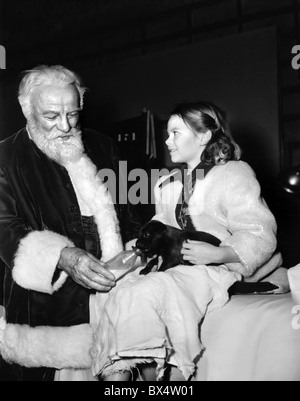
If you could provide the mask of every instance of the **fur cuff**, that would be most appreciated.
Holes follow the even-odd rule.
[[[259,268],[253,275],[245,280],[245,281],[250,282],[269,281],[268,279],[270,275],[279,269],[282,265],[283,261],[281,253],[278,252],[273,255],[271,259],[261,266]]]
[[[66,247],[74,247],[74,244],[67,238],[50,231],[33,231],[21,240],[14,262],[13,274],[13,278],[18,285],[26,289],[49,294],[52,294],[61,288],[67,278],[67,274],[63,272],[60,275],[59,279],[54,283],[52,282],[54,273],[57,267],[62,249]]]
[[[241,263],[232,263],[226,264],[230,270],[236,271],[235,269],[235,265],[239,265],[238,270],[244,277],[251,277],[256,271],[256,270],[269,261],[274,253],[275,249],[276,242],[268,242],[261,239],[254,234],[243,232],[236,232],[230,237],[226,239],[222,242],[220,246],[228,246],[232,248],[238,256]],[[277,267],[275,266],[273,270]]]
[[[89,325],[83,325],[66,328],[57,327],[40,327],[32,328],[28,326],[23,326],[11,324],[7,324],[4,330],[0,328],[0,353],[5,360],[10,363],[15,363],[22,366],[30,368],[41,367],[46,367],[58,369],[72,368],[75,369],[86,369],[91,367],[91,358],[89,352],[92,345],[93,336],[91,326]]]

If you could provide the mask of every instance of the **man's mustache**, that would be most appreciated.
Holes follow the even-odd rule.
[[[75,129],[77,128],[73,129],[67,133],[61,133],[50,135],[49,135],[47,139],[50,140],[56,140],[60,138],[64,138],[71,137],[77,138],[81,136],[82,135],[82,131],[79,129]]]

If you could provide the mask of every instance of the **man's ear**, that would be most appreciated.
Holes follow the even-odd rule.
[[[20,105],[22,110],[22,112],[26,120],[28,120],[30,118],[31,114],[31,109],[30,104],[23,102],[19,100]]]

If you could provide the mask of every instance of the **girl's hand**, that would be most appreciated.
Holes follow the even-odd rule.
[[[184,255],[183,259],[195,265],[205,265],[209,264],[218,263],[217,254],[219,250],[219,247],[214,246],[210,244],[203,242],[194,241],[188,240],[183,246],[181,253]]]
[[[152,271],[159,271],[159,270],[163,263],[163,259],[160,255],[158,258],[158,262],[157,264]]]
[[[236,263],[240,261],[238,256],[233,249],[227,246],[221,247],[217,247],[207,243],[195,241],[188,240],[183,246],[181,253],[184,255],[183,259],[195,265],[221,264],[224,263]]]

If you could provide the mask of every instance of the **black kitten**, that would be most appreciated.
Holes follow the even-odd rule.
[[[218,238],[205,232],[197,231],[183,231],[167,225],[153,219],[142,228],[136,247],[145,257],[150,258],[155,256],[139,274],[146,275],[151,272],[154,267],[158,265],[158,258],[162,256],[163,262],[158,271],[165,271],[178,265],[190,265],[192,264],[184,260],[181,252],[184,242],[189,240],[205,242],[215,246],[219,246],[221,242]],[[236,282],[229,290],[229,295],[260,293],[265,293],[273,291],[279,287],[267,282],[250,283],[242,282]]]
[[[158,221],[152,220],[143,227],[139,238],[135,246],[147,257],[153,257],[155,254],[157,257],[150,261],[145,268],[139,274],[145,275],[152,271],[153,267],[158,264],[158,258],[162,256],[163,262],[158,271],[164,271],[180,264],[187,265],[192,265],[188,262],[183,260],[183,256],[181,253],[184,241],[191,240],[209,243],[215,246],[219,246],[221,242],[220,240],[212,235],[205,232],[195,231],[196,232],[188,231],[184,231],[164,224]]]

